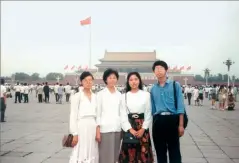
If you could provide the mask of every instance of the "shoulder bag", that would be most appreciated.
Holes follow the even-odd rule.
[[[176,92],[177,94],[176,89],[176,83],[177,82],[173,81],[173,88],[174,94],[174,98],[175,104],[174,102],[176,110],[178,107],[177,105],[178,103],[177,95]],[[184,115],[184,128],[186,128],[188,124],[188,118],[185,107],[184,110],[185,110]]]
[[[123,131],[123,142],[121,143],[126,144],[139,144],[140,142],[140,140],[128,131],[127,132]],[[125,104],[126,108],[128,111],[128,119],[130,123],[131,119],[132,118],[136,118],[140,116],[137,114],[132,114],[129,110],[127,104],[127,93],[125,93]]]

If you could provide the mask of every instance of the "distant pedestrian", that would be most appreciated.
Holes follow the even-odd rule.
[[[0,98],[0,106],[1,118],[1,122],[7,122],[5,121],[5,117],[6,103],[6,93],[7,91],[5,85],[4,87],[5,81],[4,79],[1,79],[1,85],[0,89],[1,93]]]
[[[56,83],[54,87],[54,90],[56,102],[57,104],[59,99],[58,93],[59,83]]]
[[[203,104],[204,96],[204,92],[203,87],[200,87],[199,90],[199,101],[201,107]]]
[[[37,89],[38,102],[41,103],[42,103],[43,99],[43,86],[42,85],[38,83],[37,86],[36,90]]]
[[[20,98],[22,102],[24,99],[24,91],[25,87],[23,83],[21,83],[20,90]]]
[[[69,83],[67,83],[67,85],[63,88],[65,88],[64,91],[65,89],[66,98],[66,102],[69,102],[70,97],[71,93],[71,87]]]
[[[216,89],[217,85],[215,83],[213,87],[211,90],[211,97],[212,101],[211,106],[212,104],[212,109],[216,109],[216,101],[217,95],[216,91],[217,93]]]
[[[196,85],[193,91],[193,96],[195,104],[195,106],[198,105],[199,107],[199,90],[197,86]]]
[[[28,85],[26,84],[28,83],[24,83],[24,103],[28,103],[29,101],[29,95],[30,89]]]
[[[21,87],[18,81],[17,83],[14,87],[15,95],[15,103],[17,103],[17,100],[20,104],[21,102],[21,95],[20,90],[21,92]]]
[[[45,82],[45,86],[43,88],[44,93],[45,97],[45,103],[49,103],[49,98],[50,90],[49,86],[47,82]]]
[[[191,100],[193,92],[193,89],[190,84],[189,84],[187,88],[186,89],[187,96],[188,100],[188,105],[191,105]]]
[[[62,104],[62,101],[64,89],[61,83],[60,86],[58,88],[58,100],[59,104]]]

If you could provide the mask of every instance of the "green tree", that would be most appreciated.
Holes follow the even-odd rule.
[[[200,75],[195,75],[195,80],[198,81],[204,81],[205,79]]]
[[[223,75],[220,73],[218,73],[217,77],[218,75],[218,81],[223,81]]]
[[[60,80],[64,78],[62,77],[64,77],[62,73],[52,72],[50,74],[49,72],[46,76],[46,80],[57,80],[57,78],[58,76]]]
[[[34,72],[31,76],[31,78],[34,82],[35,81],[40,79],[39,75],[40,77],[40,74],[35,72],[35,74]]]
[[[23,72],[19,72],[15,73],[14,77],[15,75],[15,80],[19,81],[23,81],[28,80],[30,79],[30,75]]]

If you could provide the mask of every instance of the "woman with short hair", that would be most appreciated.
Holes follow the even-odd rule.
[[[80,80],[83,86],[83,89],[74,95],[72,96],[71,100],[70,123],[70,132],[73,136],[72,146],[74,146],[70,159],[69,163],[81,163],[85,162],[90,163],[98,163],[98,144],[96,140],[96,106],[97,108],[96,96],[91,90],[93,83],[93,79],[94,81],[93,75],[89,72],[83,72],[80,77]]]
[[[97,131],[96,138],[99,143],[99,163],[116,163],[118,160],[121,138],[120,112],[120,108],[121,94],[117,89],[116,87],[115,87],[118,80],[119,76],[117,71],[112,69],[108,69],[104,72],[103,76],[103,80],[106,85],[106,87],[97,94]]]

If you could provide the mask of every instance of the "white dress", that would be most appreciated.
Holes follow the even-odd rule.
[[[98,144],[95,138],[96,136],[96,108],[97,104],[96,99],[96,95],[92,92],[91,101],[85,95],[83,91],[81,91],[72,96],[71,101],[70,125],[70,132],[74,135],[78,135],[78,143],[73,149],[72,154],[71,154],[69,163],[98,163]]]
[[[196,101],[199,96],[199,90],[198,89],[194,89],[193,94],[194,101]]]

